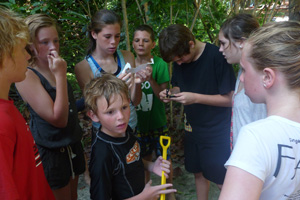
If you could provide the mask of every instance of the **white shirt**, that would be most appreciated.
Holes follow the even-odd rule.
[[[264,183],[260,199],[263,200],[279,200],[283,199],[296,200],[300,200],[300,124],[278,116],[269,116],[271,117],[254,122],[243,127],[240,132],[239,137],[230,158],[225,164],[225,166],[234,166],[244,170],[252,174],[262,180]]]

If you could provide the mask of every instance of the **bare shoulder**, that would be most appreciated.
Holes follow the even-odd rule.
[[[85,60],[83,60],[81,61],[75,65],[74,71],[77,77],[77,75],[83,75],[81,74],[92,76],[92,71],[90,67],[88,62]]]
[[[21,82],[15,83],[17,89],[20,94],[25,102],[26,102],[30,95],[26,95],[28,94],[31,94],[32,92],[36,92],[36,94],[39,94],[39,92],[43,87],[39,78],[33,71],[28,69],[26,73],[26,78]],[[31,95],[34,97],[37,95]]]
[[[28,69],[26,72],[26,78],[21,82],[16,83],[17,88],[19,86],[25,85],[23,84],[33,83],[40,82],[40,79],[38,77],[32,70]]]
[[[75,69],[74,70],[76,77],[76,78],[81,89],[83,90],[86,83],[88,83],[94,76],[92,71],[90,67],[88,62],[84,59],[75,65]]]
[[[81,61],[75,65],[75,70],[79,70],[84,69],[88,67],[89,67],[89,64],[88,63],[85,59]]]

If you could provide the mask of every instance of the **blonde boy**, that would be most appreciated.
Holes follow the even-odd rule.
[[[27,26],[22,19],[13,12],[4,8],[0,7],[0,95],[0,181],[0,199],[23,199],[40,200],[55,199],[45,177],[42,165],[36,145],[26,122],[9,97],[9,92],[11,84],[25,80],[25,74],[30,56],[27,52],[25,48],[28,41],[29,35]]]
[[[91,199],[150,199],[159,197],[159,194],[175,192],[175,189],[161,190],[164,188],[173,186],[170,184],[161,185],[152,187],[150,180],[145,187],[144,178],[144,168],[161,176],[162,171],[169,173],[169,169],[170,163],[160,157],[154,163],[143,161],[140,155],[140,146],[128,125],[130,113],[128,88],[125,82],[110,74],[105,74],[101,77],[94,79],[86,85],[84,92],[86,107],[88,110],[88,116],[95,122],[99,122],[102,124],[96,134],[96,139],[92,145],[91,159],[89,168],[91,179]]]

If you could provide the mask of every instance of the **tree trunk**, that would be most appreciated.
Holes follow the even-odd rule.
[[[141,16],[143,20],[144,25],[146,22],[144,17],[143,14],[140,4],[138,0],[135,0],[139,10]]]
[[[147,1],[144,5],[145,16],[146,22],[146,24],[149,20],[149,17],[147,13],[148,13],[148,3]]]
[[[290,0],[289,3],[289,20],[291,20],[300,21],[300,1],[298,0]]]
[[[122,8],[124,23],[125,30],[126,40],[126,48],[129,52],[130,50],[130,41],[129,37],[128,22],[127,14],[126,5],[126,0],[122,0]]]
[[[199,13],[201,3],[201,0],[200,1],[200,2],[197,3],[195,0],[196,8],[194,16],[191,27],[190,26],[190,30],[192,33],[193,29],[194,26]]]
[[[240,1],[242,0],[235,0],[234,3],[234,13],[237,14],[239,13],[240,5]]]

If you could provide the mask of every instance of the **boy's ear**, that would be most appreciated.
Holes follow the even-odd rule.
[[[156,42],[154,40],[152,44],[152,49],[154,49],[156,45]]]
[[[195,46],[195,42],[193,41],[189,41],[189,44],[190,48],[194,48]]]
[[[99,122],[100,121],[97,115],[91,110],[90,109],[87,113],[87,114],[91,119],[91,120],[95,122]]]

